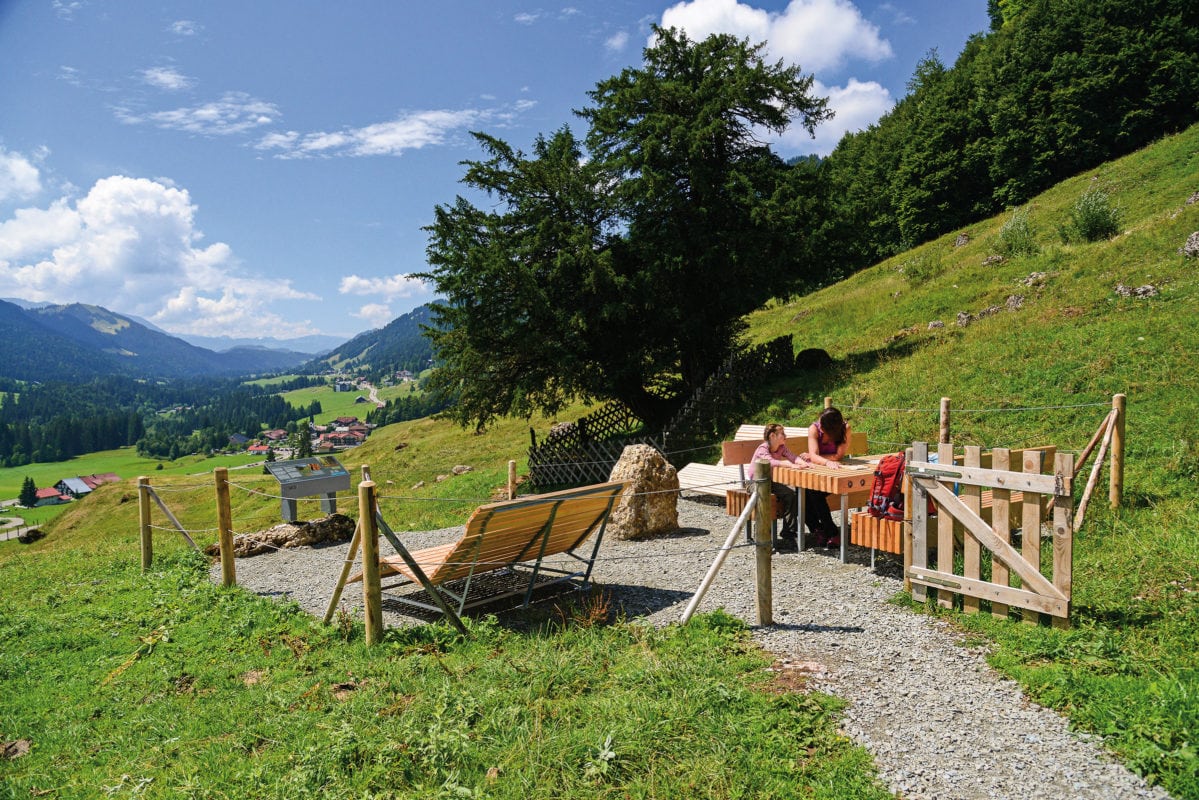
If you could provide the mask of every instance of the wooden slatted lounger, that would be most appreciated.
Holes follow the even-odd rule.
[[[623,482],[611,482],[488,504],[478,507],[466,524],[462,537],[455,542],[413,551],[407,554],[390,555],[380,558],[380,577],[399,575],[401,580],[383,586],[384,590],[418,584],[456,605],[459,613],[468,608],[523,593],[526,606],[536,587],[571,581],[585,588],[589,579],[609,516],[627,485]],[[515,589],[510,588],[524,580],[507,581],[507,589],[468,600],[471,583],[477,576],[504,570],[515,576],[527,575],[527,583]],[[561,553],[579,562],[576,569],[563,569],[546,565],[544,559]],[[393,599],[430,611],[441,612],[443,607],[392,594]],[[589,554],[581,555],[574,551],[594,536]],[[357,572],[348,581],[360,581],[363,573]],[[456,581],[464,584],[459,587],[446,585]],[[518,574],[516,566],[528,568]]]

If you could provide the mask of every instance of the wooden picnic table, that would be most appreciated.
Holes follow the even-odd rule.
[[[814,464],[802,469],[789,466],[777,466],[772,469],[772,480],[798,489],[812,489],[840,496],[840,556],[842,563],[846,562],[850,519],[849,511],[851,496],[856,496],[854,505],[864,505],[874,480],[874,472],[882,454],[843,458],[838,468]],[[797,491],[798,548],[805,549],[805,492]]]

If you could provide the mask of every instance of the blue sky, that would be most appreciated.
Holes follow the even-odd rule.
[[[870,125],[901,96],[918,60],[934,49],[951,66],[969,36],[987,29],[986,0],[890,2],[693,0],[679,3],[620,0],[539,5],[508,0],[466,2],[218,0],[153,3],[136,0],[0,0],[0,297],[55,303],[86,302],[140,317],[178,335],[293,338],[317,333],[345,338],[380,326],[432,298],[428,287],[409,276],[422,270],[433,208],[463,194],[461,161],[481,156],[468,132],[485,130],[528,152],[534,137],[568,125],[584,133],[574,114],[597,82],[639,62],[653,24],[675,25],[697,40],[716,30],[766,42],[771,58],[799,64],[837,113],[813,141],[798,127],[773,142],[780,156],[830,152],[843,132]]]

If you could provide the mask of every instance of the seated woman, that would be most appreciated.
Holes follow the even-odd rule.
[[[776,422],[764,426],[764,442],[758,446],[750,462],[755,463],[760,460],[768,460],[772,466],[791,466],[797,468],[808,468],[807,454],[796,455],[786,446],[786,435],[784,427]],[[783,526],[779,550],[797,550],[797,522],[795,489],[785,484],[772,482],[772,491],[783,510],[782,518]]]
[[[850,438],[850,428],[839,410],[830,406],[823,411],[817,421],[808,428],[808,460],[814,465],[839,468],[841,459],[847,454]],[[809,488],[805,495],[805,521],[817,547],[840,547],[840,539],[837,526],[833,519],[827,503],[827,493]]]

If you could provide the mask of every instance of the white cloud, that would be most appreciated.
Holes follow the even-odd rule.
[[[76,13],[84,7],[85,3],[80,0],[69,1],[67,0],[53,0],[51,5],[58,17],[66,21],[73,21]]]
[[[685,31],[690,39],[700,40],[713,33],[728,33],[755,43],[764,41],[769,55],[790,64],[798,64],[805,72],[812,73],[841,68],[850,58],[877,62],[894,56],[889,42],[881,37],[878,28],[864,18],[856,6],[848,0],[792,0],[782,12],[768,12],[734,0],[689,0],[672,6],[663,12],[661,24],[664,28],[674,27]]]
[[[520,24],[527,25],[533,25],[539,18],[541,13],[535,13],[523,12],[515,15],[514,17],[514,21]]]
[[[629,34],[624,31],[620,31],[607,38],[604,43],[605,48],[611,52],[620,52],[624,50],[629,40]]]
[[[773,138],[785,149],[798,151],[805,154],[829,155],[845,133],[859,131],[878,121],[881,116],[891,110],[895,102],[886,88],[874,81],[862,82],[852,77],[844,87],[826,87],[817,81],[813,82],[812,92],[817,96],[827,97],[835,116],[817,127],[814,140],[801,126],[793,125],[780,137]]]
[[[172,23],[168,28],[169,31],[177,35],[184,36],[192,36],[197,34],[202,30],[202,26],[191,20],[179,20]]]
[[[396,315],[392,313],[391,308],[385,304],[368,304],[361,307],[358,312],[352,312],[352,316],[363,320],[369,324],[372,328],[382,328],[395,319]]]
[[[295,336],[315,332],[311,323],[285,319],[269,310],[274,301],[292,299],[319,299],[314,295],[294,289],[289,281],[244,275],[230,247],[223,242],[202,245],[203,234],[195,227],[195,210],[187,191],[147,179],[113,176],[98,181],[74,206],[69,198],[61,198],[46,208],[24,208],[0,223],[0,282],[11,295],[37,302],[85,302],[144,317],[175,333]]]
[[[662,13],[661,27],[682,29],[693,40],[701,40],[714,33],[728,33],[756,44],[764,41],[767,58],[798,66],[805,73],[819,78],[820,73],[841,70],[851,59],[876,63],[894,56],[891,45],[850,0],[791,0],[781,12],[769,12],[735,0],[684,0]],[[765,132],[759,135],[786,150],[828,155],[846,132],[860,130],[875,122],[893,106],[894,101],[887,89],[876,82],[849,77],[844,86],[827,86],[818,79],[813,82],[812,95],[827,98],[835,117],[818,125],[815,140],[800,125],[794,124],[781,137]]]
[[[205,135],[227,135],[241,133],[266,125],[272,124],[280,117],[280,112],[274,104],[259,100],[240,92],[228,92],[220,100],[193,107],[187,107],[166,111],[138,114],[125,107],[117,109],[118,118],[129,124],[152,123],[162,128],[178,130]]]
[[[20,153],[10,152],[0,146],[0,203],[25,200],[36,196],[42,189],[39,169],[30,159]]]
[[[460,110],[428,110],[405,113],[392,120],[341,131],[301,133],[292,131],[264,135],[255,145],[258,150],[275,151],[278,158],[304,158],[309,157],[401,155],[406,151],[445,143],[450,137],[488,121],[505,120],[534,106],[532,101],[521,101],[509,111],[468,109]]]
[[[194,82],[173,68],[167,67],[156,67],[142,70],[141,77],[144,82],[153,87],[169,91],[176,91],[189,88]]]
[[[398,274],[380,278],[366,278],[355,275],[343,276],[339,286],[340,294],[364,295],[379,295],[389,302],[398,298],[409,298],[427,290],[427,286],[423,281],[408,274]]]

